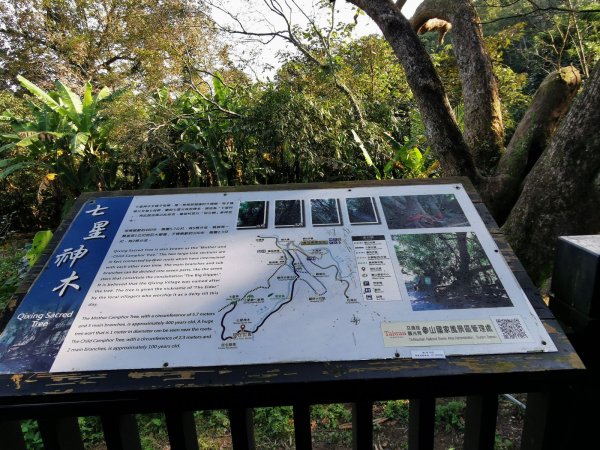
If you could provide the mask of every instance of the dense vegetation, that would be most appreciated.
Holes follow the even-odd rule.
[[[5,2],[1,8],[20,12],[9,19],[3,17],[0,29],[3,44],[0,80],[7,89],[0,94],[1,125],[0,150],[1,215],[14,211],[13,228],[27,230],[55,227],[65,209],[82,191],[166,187],[262,184],[334,180],[437,176],[441,169],[431,151],[405,76],[385,39],[374,36],[351,39],[352,25],[333,23],[328,31],[312,26],[296,32],[307,51],[288,54],[273,81],[254,81],[233,66],[227,55],[227,48],[198,5],[185,1],[155,2],[53,2],[29,0]],[[540,17],[530,21],[529,16],[494,22],[499,15],[519,15],[518,3],[509,9],[484,7],[479,12],[490,20],[490,37],[486,39],[500,84],[508,134],[513,130],[539,81],[555,67],[572,63],[581,67],[582,56],[588,67],[598,58],[597,12],[572,16],[558,13],[541,17],[553,27],[540,26]],[[450,43],[438,43],[426,35],[424,42],[447,86],[448,94],[460,122],[462,111],[459,79]],[[172,17],[165,29],[135,27],[136,34],[118,35],[117,31],[154,20],[164,2]],[[188,36],[192,19],[195,23],[193,39]],[[332,33],[326,44],[321,38],[325,31]],[[17,21],[20,16],[29,18],[25,24]],[[16,69],[28,78],[17,78]],[[362,121],[354,114],[357,105]]]

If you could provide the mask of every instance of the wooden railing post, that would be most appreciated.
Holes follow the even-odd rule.
[[[310,405],[306,404],[294,404],[293,407],[294,425],[295,445],[297,449],[305,449],[310,450],[312,447],[311,426],[310,417]]]
[[[198,439],[196,431],[196,425],[193,411],[167,411],[165,414],[167,428],[171,450],[198,450]]]
[[[13,450],[26,450],[25,442],[21,427],[19,421],[0,421],[0,440],[2,448],[6,447],[7,448]]]
[[[563,450],[569,448],[577,448],[570,445],[568,441],[572,431],[572,422],[569,417],[572,412],[573,403],[568,401],[568,394],[564,392],[557,393],[553,392],[542,392],[540,393],[529,393],[527,397],[527,405],[521,442],[521,450]]]
[[[409,399],[409,433],[408,446],[409,450],[433,450],[434,441],[435,419],[435,397],[423,397],[416,399]]]
[[[45,450],[84,450],[81,433],[79,426],[77,417],[67,417],[65,418],[47,418],[38,420],[40,432]]]
[[[106,443],[108,450],[141,450],[141,445],[138,426],[134,415],[106,415],[101,418]]]
[[[234,450],[255,450],[255,443],[253,419],[253,411],[251,408],[237,407],[229,410],[229,417],[231,429],[232,442]]]
[[[353,442],[353,450],[368,449],[373,448],[373,403],[370,401],[361,401],[352,404]]]
[[[496,425],[498,406],[498,394],[490,394],[492,395],[471,396],[467,397],[465,423],[464,450],[494,450]]]

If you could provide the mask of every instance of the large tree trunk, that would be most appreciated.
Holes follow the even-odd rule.
[[[457,124],[440,79],[428,55],[410,24],[395,4],[389,0],[347,0],[366,12],[379,27],[404,68],[408,82],[418,106],[426,129],[428,140],[435,153],[439,158],[445,174],[450,175],[467,175],[476,185],[481,179],[467,145]]]
[[[581,83],[581,78],[579,72],[576,68],[570,66],[553,72],[546,77],[536,92],[529,107],[514,133],[509,144],[498,165],[496,173],[502,179],[502,183],[498,185],[499,189],[493,193],[487,193],[486,197],[494,199],[488,205],[496,221],[501,224],[505,221],[511,209],[517,201],[524,178],[538,160],[544,150],[548,145],[556,129],[561,118],[566,114]]]
[[[451,24],[453,47],[461,80],[464,108],[464,138],[475,160],[476,167],[490,175],[497,163],[504,146],[504,130],[497,81],[492,69],[491,59],[485,47],[479,17],[471,1],[465,0],[425,0],[417,9],[410,21],[415,31],[420,30],[428,21],[441,19]]]
[[[467,175],[479,189],[485,202],[502,218],[510,211],[504,230],[525,266],[538,281],[547,275],[551,266],[554,241],[559,234],[599,232],[600,216],[600,143],[598,124],[600,120],[598,66],[589,81],[586,90],[559,126],[559,130],[535,165],[531,168],[570,103],[579,83],[579,76],[568,70],[552,75],[540,91],[515,134],[495,176],[482,177],[478,169],[488,172],[498,148],[501,134],[495,82],[488,56],[482,43],[478,17],[469,0],[426,0],[415,15],[411,26],[401,13],[398,5],[390,0],[347,0],[365,11],[377,24],[403,66],[410,86],[422,115],[431,147],[448,174]],[[454,45],[464,87],[465,106],[469,101],[469,117],[465,117],[469,137],[466,142],[457,126],[440,81],[428,55],[423,48],[412,27],[419,28],[431,18],[438,18],[436,24],[428,28],[445,32],[450,28],[438,22],[452,21],[455,30]],[[487,148],[482,150],[476,139],[485,137]],[[523,180],[530,168],[532,172]],[[478,155],[475,161],[472,152]]]
[[[584,234],[594,234],[600,231],[600,65],[597,64],[581,95],[576,99],[567,115],[560,124],[548,147],[526,178],[522,193],[503,227],[509,241],[532,277],[539,282],[550,275],[556,238],[561,235]]]

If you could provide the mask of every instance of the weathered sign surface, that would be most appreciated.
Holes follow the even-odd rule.
[[[86,202],[0,336],[0,373],[47,371],[53,372],[251,364],[309,361],[350,361],[375,359],[556,351],[553,344],[461,184],[438,184],[295,190],[244,191],[99,197]]]

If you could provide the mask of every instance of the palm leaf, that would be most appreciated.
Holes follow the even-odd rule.
[[[66,86],[60,81],[56,81],[55,85],[58,93],[62,102],[65,106],[66,113],[72,122],[76,124],[78,128],[80,128],[81,122],[82,108],[82,104],[81,99]]]
[[[215,93],[215,99],[219,104],[224,105],[229,95],[229,91],[230,91],[227,87],[223,82],[218,74],[215,76],[213,76],[213,86]]]
[[[72,154],[76,154],[75,153],[83,155],[85,147],[90,138],[90,133],[84,133],[80,132],[72,135],[70,141],[70,149]]]
[[[153,168],[148,176],[142,184],[141,189],[148,189],[152,187],[157,180],[162,179],[161,174],[165,173],[163,171],[171,162],[171,158],[167,158],[159,163]]]
[[[6,159],[0,160],[0,169],[2,169],[9,166],[13,164],[15,160],[15,158],[8,158],[10,159]]]
[[[94,107],[97,107],[98,102],[99,102],[105,99],[110,96],[111,93],[109,88],[105,87],[104,87],[93,97],[94,101]]]
[[[49,243],[53,235],[52,231],[48,230],[38,231],[35,235],[31,247],[26,254],[26,258],[30,267],[32,267],[38,260]]]
[[[83,100],[82,111],[83,113],[81,123],[81,131],[88,132],[90,131],[92,119],[95,113],[95,103],[94,99],[92,95],[92,87],[90,82],[86,82],[85,87]]]
[[[21,147],[27,147],[36,142],[40,141],[40,135],[42,134],[46,135],[50,135],[57,138],[61,138],[65,136],[65,133],[45,131],[35,132],[37,131],[33,131],[14,145]]]
[[[0,180],[2,180],[9,176],[11,174],[20,170],[22,170],[37,165],[37,163],[33,162],[21,162],[12,165],[4,169],[0,173]]]
[[[7,150],[9,150],[15,147],[16,146],[16,142],[13,142],[6,144],[0,147],[0,153],[2,153]]]
[[[381,174],[378,168],[374,164],[371,158],[362,141],[358,135],[354,130],[351,130],[352,135],[354,140],[358,145],[362,152],[364,159],[368,166],[373,167],[377,181],[381,179]]]
[[[40,100],[47,106],[53,110],[57,111],[62,109],[58,102],[56,101],[49,95],[43,90],[36,85],[25,78],[19,75],[17,78],[21,85],[26,89],[33,95]]]

